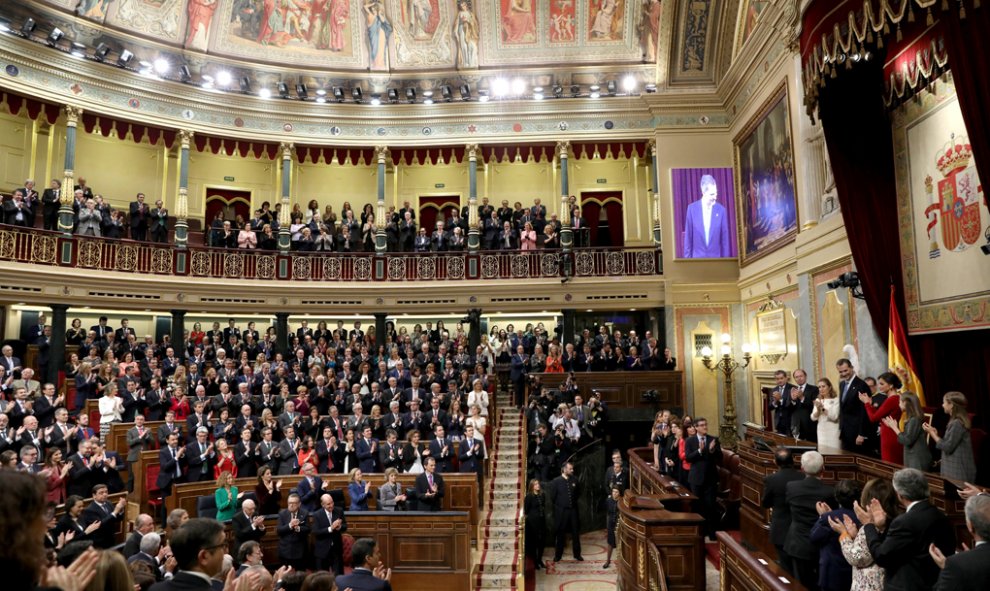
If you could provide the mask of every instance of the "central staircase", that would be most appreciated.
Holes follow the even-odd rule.
[[[521,412],[512,406],[509,394],[500,391],[497,395],[498,427],[492,435],[493,448],[490,452],[491,474],[489,481],[480,535],[481,543],[479,548],[481,555],[476,574],[475,589],[518,590],[517,579],[521,579],[519,570],[520,556],[525,550],[520,546],[521,540],[522,506],[526,491],[523,470],[526,459],[524,455],[525,430]]]

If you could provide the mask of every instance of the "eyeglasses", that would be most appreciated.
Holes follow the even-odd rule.
[[[224,542],[215,545],[209,546],[202,548],[202,550],[211,551],[222,548],[227,549],[229,545],[227,541],[225,540]]]

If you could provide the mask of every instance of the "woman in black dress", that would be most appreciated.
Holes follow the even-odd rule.
[[[542,557],[545,545],[546,527],[545,501],[539,480],[534,478],[529,481],[528,491],[524,503],[524,511],[526,518],[525,544],[526,543],[525,553],[534,563],[536,569],[545,569]]]
[[[606,561],[603,567],[605,569],[609,568],[611,560],[612,553],[616,546],[616,532],[618,516],[618,504],[621,494],[619,486],[613,486],[610,492],[610,496],[606,501],[607,527],[607,542],[608,546],[607,551]]]

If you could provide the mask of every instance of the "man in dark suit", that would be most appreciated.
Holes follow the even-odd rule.
[[[514,387],[514,404],[521,405],[525,403],[525,387],[526,377],[529,365],[529,356],[525,354],[525,350],[523,344],[519,344],[515,347],[515,351],[510,360],[510,381]]]
[[[790,573],[794,571],[791,560],[784,550],[784,546],[791,521],[790,507],[787,502],[786,493],[786,487],[789,482],[801,480],[805,477],[795,468],[792,452],[788,449],[780,446],[775,453],[775,461],[779,469],[776,473],[766,476],[764,480],[764,491],[761,506],[772,510],[770,526],[770,541],[777,549],[779,565],[786,571]]]
[[[226,539],[223,526],[214,519],[196,518],[189,520],[170,535],[169,545],[177,564],[178,570],[175,576],[152,586],[151,591],[211,591],[210,579],[221,572],[226,551]]]
[[[359,463],[359,467],[363,473],[372,473],[377,472],[376,467],[378,451],[378,443],[377,439],[372,438],[372,429],[370,424],[365,423],[362,437],[355,442],[355,448]]]
[[[149,208],[145,201],[145,195],[142,193],[138,193],[135,201],[130,203],[129,210],[130,238],[134,240],[145,241],[149,224]]]
[[[784,550],[791,560],[794,569],[791,574],[798,578],[807,589],[816,589],[818,580],[819,551],[817,546],[809,541],[811,529],[818,520],[817,504],[821,501],[834,505],[832,486],[822,483],[819,477],[824,466],[824,460],[821,454],[816,451],[807,451],[801,455],[801,468],[807,477],[786,484],[786,500],[790,509],[791,521],[784,546]]]
[[[304,477],[302,478],[297,486],[297,491],[300,497],[301,504],[304,509],[311,513],[318,509],[321,497],[324,493],[323,482],[316,474],[316,468],[310,463],[306,463],[302,468]]]
[[[137,336],[133,328],[129,327],[129,319],[124,317],[121,321],[121,326],[115,332],[115,340],[118,344],[122,343],[126,344],[128,340],[128,336]]]
[[[126,498],[121,498],[116,505],[111,505],[108,501],[109,491],[106,485],[97,484],[92,491],[93,501],[83,512],[81,518],[83,525],[87,527],[95,522],[100,522],[100,527],[89,535],[97,548],[107,549],[116,545],[115,534],[119,529],[120,520],[123,518],[127,504]]]
[[[168,565],[159,565],[159,555],[162,554],[162,539],[160,535],[152,530],[147,533],[137,537],[138,543],[134,553],[129,555],[125,552],[128,565],[137,562],[145,563],[150,569],[155,582],[160,582],[163,578],[163,570],[162,566],[171,566],[174,571],[174,560],[166,561]]]
[[[942,569],[934,587],[934,591],[979,591],[985,588],[986,582],[990,580],[990,526],[990,496],[983,494],[969,497],[965,506],[966,524],[974,540],[974,547],[969,551],[959,552],[945,559],[938,547],[930,547],[931,556]]]
[[[567,534],[570,533],[572,537],[572,551],[575,560],[582,562],[577,501],[578,497],[576,477],[574,477],[574,465],[570,462],[565,462],[561,469],[561,475],[554,479],[549,485],[549,494],[554,507],[554,520],[556,537],[554,561],[559,562],[562,557]]]
[[[179,446],[177,433],[173,432],[169,434],[159,453],[159,462],[160,468],[156,483],[161,492],[163,517],[165,510],[165,498],[171,494],[172,484],[183,482],[187,463],[185,455],[187,449]]]
[[[865,381],[858,377],[850,361],[844,358],[837,361],[836,365],[840,378],[839,386],[840,408],[840,439],[843,450],[861,453],[867,453],[866,446],[871,425],[863,404],[859,399],[859,393],[870,395],[870,390]]]
[[[291,426],[284,427],[285,438],[275,446],[272,457],[278,461],[278,467],[276,471],[277,475],[285,475],[298,474],[299,468],[298,453],[300,442],[296,434],[295,428]],[[264,463],[264,456],[262,460]]]
[[[774,377],[776,386],[771,393],[770,405],[773,415],[773,427],[776,432],[783,435],[791,436],[791,415],[793,408],[791,393],[793,385],[788,382],[788,375],[786,371],[782,370],[776,370]]]
[[[458,453],[459,463],[459,471],[462,473],[475,473],[479,479],[479,487],[484,468],[485,448],[484,441],[475,439],[474,434],[474,425],[468,424],[465,428],[465,437],[459,443]]]
[[[802,369],[795,369],[792,374],[795,384],[791,390],[791,401],[793,406],[791,416],[791,432],[794,437],[807,441],[817,442],[817,424],[811,420],[811,413],[819,393],[818,387],[807,383],[807,373]]]
[[[351,589],[355,591],[391,591],[390,581],[391,571],[382,565],[379,551],[374,540],[370,538],[360,538],[351,546],[353,571],[349,574],[336,576],[335,582],[338,589]]]
[[[718,466],[722,460],[722,451],[717,437],[708,435],[707,420],[703,418],[697,418],[694,423],[697,431],[696,436],[685,439],[685,452],[687,460],[691,465],[688,480],[692,493],[698,497],[705,522],[705,528],[710,540],[714,540],[717,523],[716,495],[718,487]]]
[[[173,411],[170,410],[165,413],[164,423],[158,427],[156,436],[160,446],[164,446],[169,435],[174,433],[177,437],[178,442],[181,444],[183,440],[182,429],[181,425],[175,422],[175,415]]]
[[[440,511],[442,500],[445,494],[445,489],[443,477],[436,470],[436,460],[432,457],[428,457],[423,460],[424,472],[417,475],[415,482],[415,490],[418,506],[418,510],[435,512]]]
[[[60,207],[61,183],[58,179],[53,179],[49,188],[42,193],[43,229],[53,231],[58,229],[58,211]]]
[[[252,541],[259,542],[265,536],[265,529],[264,516],[256,515],[256,504],[254,500],[250,499],[245,499],[241,506],[241,511],[234,515],[232,519],[232,527],[234,535],[234,547],[230,548],[231,553],[235,555],[239,552],[241,545],[248,541]]]
[[[214,444],[208,441],[208,428],[201,427],[196,430],[196,439],[185,446],[188,464],[187,481],[192,482],[208,481],[214,479],[213,468],[217,460],[217,455],[214,449]]]
[[[435,430],[434,437],[429,443],[430,457],[433,457],[437,463],[437,471],[441,473],[452,472],[453,446],[451,442],[445,435],[445,430],[443,425],[438,425]]]
[[[134,523],[134,530],[127,537],[122,552],[125,558],[129,558],[139,553],[142,537],[154,531],[154,520],[150,515],[144,514],[139,514]]]
[[[330,570],[334,573],[343,573],[343,543],[342,534],[347,531],[347,525],[343,510],[335,506],[332,496],[328,494],[323,494],[320,499],[321,508],[313,512],[314,553],[317,570]]]
[[[280,562],[284,565],[289,565],[298,571],[305,571],[307,567],[306,554],[308,546],[310,530],[309,521],[309,514],[302,508],[299,495],[294,493],[289,495],[287,502],[287,508],[279,512],[276,531],[279,538],[278,547],[278,554]]]
[[[137,415],[134,422],[135,426],[128,430],[126,437],[128,448],[127,460],[129,467],[128,491],[133,491],[134,476],[133,475],[133,469],[139,462],[141,452],[147,449],[151,449],[151,430],[145,427],[145,417],[142,415]]]
[[[857,516],[864,525],[866,540],[875,563],[884,569],[886,574],[885,589],[895,589],[899,591],[926,591],[932,588],[939,576],[939,570],[930,553],[930,547],[934,546],[944,557],[955,553],[956,542],[954,530],[946,515],[929,501],[929,486],[925,474],[915,469],[905,468],[895,472],[892,481],[899,504],[905,508],[905,512],[887,523],[888,517],[876,500],[867,510],[857,506]],[[986,588],[986,578],[980,587]]]
[[[723,258],[731,256],[731,244],[729,236],[729,222],[725,207],[717,202],[717,187],[714,177],[706,174],[702,176],[700,183],[701,197],[688,205],[685,215],[683,235],[683,258]]]

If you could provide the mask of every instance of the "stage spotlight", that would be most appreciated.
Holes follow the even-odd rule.
[[[74,56],[80,58],[85,58],[86,54],[86,45],[74,41],[71,45],[70,53]]]
[[[492,91],[495,97],[500,98],[508,94],[510,87],[509,81],[503,78],[496,78],[492,83]]]
[[[408,103],[414,103],[416,100],[416,92],[415,88],[407,88],[405,92]]]
[[[623,78],[623,90],[627,93],[631,93],[635,91],[637,87],[637,81],[634,75],[628,75]]]
[[[164,58],[157,58],[153,63],[153,69],[159,76],[163,76],[167,75],[170,69],[170,64],[168,60]]]
[[[645,89],[647,93],[656,93],[657,91],[657,85],[654,83],[649,83],[645,85]]]
[[[363,90],[359,87],[353,87],[351,92],[353,100],[357,103],[361,103],[363,98]]]
[[[344,96],[344,89],[341,87],[333,87],[332,92],[334,99],[338,102],[343,102],[345,97]]]
[[[432,90],[427,90],[423,92],[424,99],[423,104],[428,105],[432,105],[434,102],[432,98],[433,94],[434,94]]]
[[[459,89],[462,100],[467,101],[471,99],[471,95],[470,86],[467,84],[462,84]]]
[[[593,85],[589,87],[590,92],[588,97],[595,99],[599,98],[601,96],[600,89],[600,85]]]
[[[483,103],[487,102],[490,100],[490,96],[488,91],[481,88],[478,92],[479,95],[478,100]]]
[[[110,51],[110,47],[104,43],[99,43],[96,48],[94,54],[94,59],[99,62],[104,61],[107,55]]]
[[[226,87],[230,85],[232,81],[232,76],[230,72],[225,70],[222,70],[217,73],[216,77],[216,81],[219,86]]]
[[[286,82],[279,82],[277,85],[277,90],[281,98],[285,99],[289,99],[289,88]]]
[[[370,104],[374,106],[377,106],[381,104],[381,95],[379,94],[373,94],[371,98]]]
[[[126,49],[121,52],[119,57],[117,61],[117,65],[122,68],[126,68],[133,58],[134,56],[132,52]]]
[[[526,90],[526,82],[521,78],[516,78],[511,82],[511,87],[513,96],[521,96],[525,94]]]
[[[452,102],[452,90],[451,86],[447,85],[442,85],[440,91],[441,89],[441,95],[445,102]]]
[[[271,97],[272,95],[272,91],[268,88],[261,88],[258,93],[259,98],[267,99]]]
[[[0,32],[5,33],[11,31],[11,24],[9,20],[5,18],[0,18]]]
[[[561,97],[563,93],[563,88],[561,85],[557,84],[553,86],[553,93],[556,99],[557,98],[561,98]]]
[[[614,96],[617,91],[617,85],[615,80],[609,80],[606,84],[607,91],[610,96]]]
[[[580,90],[581,92],[580,86],[576,84],[572,84],[570,87],[570,90],[572,97],[578,97],[580,94]]]
[[[296,88],[295,86],[297,96],[302,100],[306,100],[308,97],[308,89],[305,84],[299,83],[301,84],[296,84]]]
[[[399,94],[397,89],[393,88],[387,88],[387,96],[390,103],[397,103],[399,99]]]
[[[50,46],[55,47],[65,34],[60,29],[56,27],[51,30],[46,39],[46,43]]]
[[[26,37],[30,37],[30,36],[36,28],[36,23],[34,19],[29,17],[22,24],[20,30],[22,34]]]
[[[249,94],[251,91],[251,82],[250,78],[246,76],[242,76],[239,81],[240,89],[242,93]]]
[[[191,81],[192,77],[191,72],[188,65],[184,65],[180,66],[179,71],[179,77],[182,82],[187,82]]]

